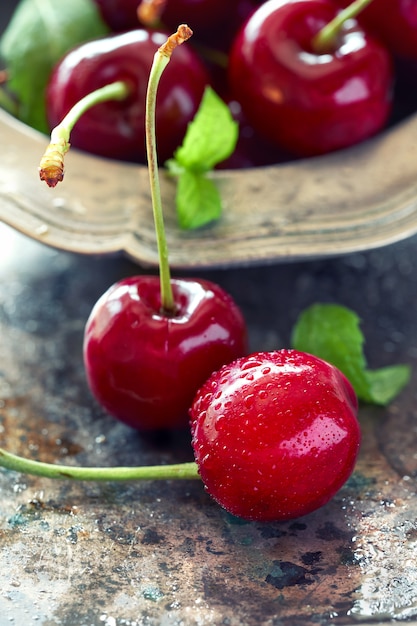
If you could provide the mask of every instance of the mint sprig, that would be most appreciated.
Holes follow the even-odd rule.
[[[65,53],[77,44],[108,33],[109,29],[102,20],[96,3],[91,0],[72,0],[68,2],[57,2],[53,0],[22,0],[17,7],[0,41],[0,54],[7,69],[8,79],[7,88],[17,101],[17,115],[21,121],[45,133],[49,131],[46,120],[45,89],[53,67]]]
[[[187,230],[201,227],[219,218],[222,211],[222,203],[220,193],[210,174],[214,167],[229,157],[235,149],[239,131],[238,124],[234,119],[227,104],[221,99],[211,87],[206,87],[198,112],[188,127],[182,145],[176,150],[172,159],[168,160],[165,164],[170,174],[178,178],[176,197],[176,206],[179,226]]]
[[[400,364],[386,367],[376,370],[368,370],[364,349],[365,340],[360,327],[360,319],[354,312],[343,306],[334,304],[314,304],[301,314],[293,330],[292,337],[292,345],[296,349],[313,354],[333,364],[343,372],[352,384],[359,399],[367,403],[385,406],[393,400],[408,382],[411,374],[410,366]]]

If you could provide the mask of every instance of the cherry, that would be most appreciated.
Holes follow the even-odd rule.
[[[159,277],[139,275],[125,279],[110,288],[95,305],[85,327],[84,360],[88,383],[95,397],[109,413],[133,427],[141,429],[176,428],[188,426],[188,411],[196,391],[214,370],[247,352],[245,324],[242,315],[231,297],[218,286],[206,280],[178,279],[171,281],[176,308],[172,315],[162,311]]]
[[[120,32],[137,28],[138,26],[137,8],[140,0],[94,0],[100,11],[103,19],[114,32]]]
[[[188,426],[188,409],[197,390],[211,373],[225,363],[247,352],[247,335],[244,320],[234,301],[218,286],[203,280],[171,279],[160,192],[155,135],[155,113],[157,89],[162,72],[170,60],[173,50],[191,36],[189,27],[181,26],[154,55],[146,96],[146,141],[152,201],[158,249],[160,277],[138,276],[121,281],[106,292],[93,309],[86,325],[84,339],[84,361],[87,379],[94,396],[113,416],[134,427],[143,430]]]
[[[72,131],[71,142],[73,146],[105,157],[146,163],[146,153],[144,133],[145,123],[145,97],[150,65],[157,50],[166,40],[166,35],[160,32],[150,32],[145,29],[137,29],[126,33],[110,36],[85,43],[68,53],[54,69],[47,90],[47,111],[50,127],[56,126],[80,99],[95,90],[118,80],[127,85],[130,95],[119,101],[103,102],[86,112]],[[181,143],[188,124],[197,112],[208,78],[202,63],[191,48],[183,46],[179,48],[167,71],[166,79],[161,86],[156,113],[159,140],[159,157],[163,161],[171,157],[175,149]]]
[[[128,467],[78,467],[49,464],[16,456],[0,448],[0,465],[11,470],[58,479],[106,481],[181,479],[202,479],[209,494],[230,513],[245,519],[264,522],[281,521],[305,515],[326,504],[342,486],[352,473],[359,450],[361,436],[357,415],[357,400],[351,385],[339,370],[321,359],[297,350],[281,350],[273,352],[260,352],[225,365],[210,377],[197,393],[191,408],[192,441],[196,461],[171,465]]]
[[[412,0],[376,0],[364,9],[359,18],[365,27],[376,36],[395,54],[401,57],[412,59],[417,59],[417,3]],[[336,3],[343,7],[348,4],[348,0],[336,0]]]
[[[357,400],[351,384],[338,369],[317,357],[294,350],[282,350],[268,353],[262,352],[238,359],[212,375],[197,394],[191,409],[192,444],[200,475],[209,494],[230,513],[249,520],[278,521],[305,515],[320,507],[330,500],[352,473],[360,445],[360,430],[357,418]]]
[[[176,27],[178,23],[186,22],[191,25],[198,37],[202,30],[206,31],[214,27],[218,28],[234,19],[237,14],[242,10],[242,5],[246,4],[247,0],[228,0],[227,11],[224,10],[224,0],[141,0],[137,13],[140,19],[145,20],[146,25],[150,21],[154,23],[161,23],[172,29]]]
[[[230,85],[235,98],[239,101],[250,123],[258,131],[281,146],[297,155],[310,156],[343,148],[370,137],[384,126],[391,110],[392,88],[392,66],[390,57],[385,48],[360,28],[354,19],[344,22],[335,38],[323,45],[317,42],[317,34],[337,16],[338,9],[331,0],[269,0],[255,11],[239,32],[231,49],[229,71]]]
[[[166,0],[165,7],[161,15],[162,22],[173,28],[179,23],[185,21],[191,25],[196,33],[203,30],[206,31],[216,25],[216,28],[223,23],[227,23],[235,14],[239,5],[242,0],[228,0],[227,5],[227,12],[225,8],[224,0]]]
[[[170,29],[176,28],[178,24],[185,22],[191,25],[194,31],[198,34],[211,28],[229,22],[242,8],[250,0],[228,0],[227,11],[224,10],[224,0],[95,0],[106,23],[115,31],[127,30],[137,28],[138,24],[138,9],[141,17],[142,5],[151,5],[151,11],[145,6],[143,16],[152,15],[152,21],[159,25],[162,24]]]

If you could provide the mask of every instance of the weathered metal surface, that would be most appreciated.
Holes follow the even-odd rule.
[[[403,120],[370,140],[350,149],[319,157],[248,170],[223,170],[214,172],[224,206],[224,217],[206,229],[185,232],[178,228],[175,207],[176,186],[170,177],[160,176],[171,264],[177,268],[234,267],[257,263],[319,258],[375,248],[401,240],[417,233],[417,93],[413,82],[399,80],[397,75],[394,109],[391,120]],[[143,265],[155,267],[158,261],[149,190],[149,179],[146,167],[100,159],[72,148],[68,156],[64,183],[53,190],[40,183],[37,168],[49,138],[34,131],[0,110],[0,219],[29,236],[56,248],[85,254],[110,254],[121,251]],[[0,33],[6,24],[17,0],[2,0],[0,11]]]
[[[173,267],[223,267],[329,256],[374,248],[403,239],[417,232],[417,114],[368,142],[337,154],[251,170],[217,171],[214,175],[220,190],[224,207],[224,217],[208,228],[197,231],[183,231],[178,227],[175,209],[176,184],[167,176],[161,175],[161,186]],[[73,149],[68,156],[65,182],[52,190],[39,181],[37,166],[49,140],[0,111],[0,135],[5,138],[0,156],[0,219],[26,234],[59,249],[88,254],[109,254],[120,250],[144,265],[155,266],[157,262],[157,248],[150,207],[149,178],[146,167],[100,159]]]
[[[219,625],[303,626],[307,624],[327,626],[415,619],[417,615],[417,434],[416,369],[417,351],[417,238],[381,250],[325,261],[202,273],[231,292],[248,318],[253,350],[288,345],[291,326],[302,308],[315,301],[336,301],[354,308],[362,318],[369,364],[374,367],[397,362],[408,362],[414,367],[412,383],[388,409],[360,408],[364,444],[352,479],[326,507],[304,518],[281,524],[242,523],[226,514],[210,499],[199,482],[155,482],[131,484],[106,484],[55,482],[0,470],[0,624],[56,626]],[[85,382],[81,354],[83,326],[95,300],[114,280],[141,270],[126,260],[78,256],[49,249],[1,226],[0,237],[0,444],[14,452],[48,461],[93,465],[146,464],[184,461],[192,458],[187,432],[158,440],[141,436],[106,416],[91,398]]]

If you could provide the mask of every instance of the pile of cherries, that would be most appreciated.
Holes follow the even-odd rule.
[[[196,466],[208,492],[229,512],[247,519],[267,521],[287,519],[308,513],[327,502],[346,481],[354,468],[360,444],[360,430],[357,418],[357,400],[351,384],[337,368],[314,356],[295,350],[284,350],[248,354],[246,321],[236,303],[221,287],[203,279],[172,279],[170,275],[158,179],[155,128],[156,91],[162,66],[168,69],[167,58],[173,63],[176,55],[168,42],[175,41],[177,47],[191,35],[183,24],[156,53],[151,69],[146,97],[145,118],[148,164],[159,254],[160,277],[141,275],[130,277],[115,284],[97,301],[86,323],[84,338],[84,363],[88,383],[95,398],[111,415],[139,431],[190,427]]]
[[[152,24],[141,25],[138,18],[138,0],[95,0],[113,33],[105,38],[85,43],[69,53],[58,63],[51,75],[47,95],[47,111],[51,128],[55,127],[73,105],[89,92],[113,81],[126,81],[130,94],[123,100],[99,104],[85,114],[74,129],[71,139],[72,145],[103,156],[145,163],[144,120],[144,97],[151,59],[161,41],[181,23],[188,23],[195,33],[191,44],[175,53],[162,86],[156,112],[160,162],[170,158],[182,139],[188,124],[197,111],[206,84],[211,84],[229,105],[240,125],[240,138],[235,153],[222,167],[250,167],[301,157],[308,157],[342,149],[370,137],[395,120],[397,110],[404,107],[396,103],[401,64],[408,62],[411,85],[417,74],[417,8],[406,0],[373,0],[359,12],[356,18],[347,19],[331,36],[319,38],[319,34],[351,0],[228,0],[226,12],[223,0],[142,0],[142,5],[160,6],[160,14]]]
[[[154,31],[132,30],[84,45],[69,54],[56,68],[49,90],[50,105],[72,106],[70,99],[83,97],[82,90],[100,87],[100,81],[123,81],[132,86],[127,100],[94,106],[75,127],[87,143],[89,129],[97,144],[101,125],[105,130],[105,142],[125,146],[132,159],[140,145],[130,122],[143,114],[146,131],[146,150],[159,255],[160,276],[138,275],[117,282],[100,298],[92,310],[85,327],[83,357],[87,379],[93,395],[111,415],[139,431],[190,427],[196,464],[191,469],[192,478],[198,472],[211,496],[231,513],[249,520],[282,520],[306,514],[325,504],[352,474],[360,446],[360,430],[357,418],[358,403],[352,385],[336,367],[314,356],[293,349],[248,354],[246,322],[234,300],[217,285],[202,279],[171,279],[158,180],[155,129],[169,151],[187,118],[178,119],[180,110],[190,117],[198,102],[197,94],[204,88],[206,71],[194,52],[181,44],[190,37],[190,29],[182,24],[170,38]],[[282,49],[292,48],[297,35],[306,47],[312,33],[337,11],[327,0],[271,0],[258,9],[241,30],[230,57],[232,75],[248,63],[244,53],[253,38],[253,19],[260,33],[269,20],[259,20],[257,16],[274,15],[290,8],[299,13],[291,35]],[[276,32],[270,25],[258,41],[268,57],[268,40],[273,46]],[[355,49],[357,26],[342,36],[342,48]],[[217,15],[198,13],[213,39],[210,15],[218,32]],[[328,65],[342,66],[338,74],[345,76],[345,60],[335,53]],[[387,60],[379,44],[373,43],[371,58]],[[323,89],[322,70],[317,64],[313,72]],[[191,15],[191,3],[174,1]],[[372,121],[367,114],[361,126],[369,131]],[[165,67],[160,93],[156,98],[156,86]],[[280,92],[265,89],[278,104]],[[115,469],[109,480],[127,473]],[[302,8],[307,6],[309,18],[300,18]],[[36,463],[37,474],[50,469]],[[251,85],[251,74],[247,65],[246,84]],[[362,104],[354,108],[358,122]],[[219,3],[194,2],[202,7]],[[0,465],[7,456],[0,450]],[[237,10],[241,1],[230,3]],[[71,468],[61,472],[71,477]],[[373,105],[374,112],[380,108],[379,102]],[[103,116],[108,110],[111,122]],[[59,111],[59,122],[66,111]],[[224,34],[231,26],[224,24]],[[381,78],[372,81],[380,86]],[[345,105],[353,104],[348,96]]]

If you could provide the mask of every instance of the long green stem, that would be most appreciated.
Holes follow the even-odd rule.
[[[197,465],[193,462],[178,464],[150,466],[128,467],[79,467],[51,464],[28,459],[12,454],[0,448],[0,466],[10,470],[25,474],[41,476],[52,479],[65,479],[81,481],[98,481],[102,482],[148,480],[193,479],[199,479]]]
[[[71,132],[81,116],[94,106],[100,103],[112,100],[122,100],[126,98],[130,92],[126,83],[122,81],[115,81],[86,95],[76,103],[58,125],[51,131],[51,142],[57,142],[61,139],[69,140]]]
[[[58,125],[52,130],[49,144],[40,162],[39,171],[40,179],[46,182],[48,186],[55,187],[57,183],[63,180],[64,170],[64,156],[68,152],[70,145],[70,135],[73,128],[82,115],[91,108],[97,104],[111,100],[123,100],[129,95],[130,91],[128,85],[122,81],[115,81],[88,94],[76,103]]]
[[[172,315],[175,311],[175,303],[172,288],[166,237],[163,214],[159,178],[155,121],[156,99],[160,78],[171,57],[173,50],[191,36],[192,32],[187,26],[181,25],[176,33],[168,38],[167,42],[158,49],[154,57],[150,73],[146,97],[145,128],[148,165],[154,219],[158,250],[161,293],[161,304],[163,312]]]
[[[316,35],[313,39],[312,44],[313,50],[317,53],[324,53],[327,51],[332,50],[335,39],[343,24],[349,19],[356,17],[366,6],[370,4],[373,0],[354,0],[351,4],[337,14],[336,17],[323,27]]]

